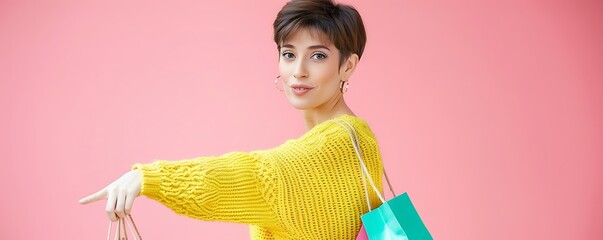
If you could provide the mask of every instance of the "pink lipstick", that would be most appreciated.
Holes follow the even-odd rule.
[[[298,96],[301,96],[307,93],[308,92],[313,89],[313,88],[307,85],[303,84],[294,84],[290,86],[294,94]]]

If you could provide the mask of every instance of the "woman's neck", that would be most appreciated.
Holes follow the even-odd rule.
[[[355,115],[352,111],[347,105],[342,97],[330,103],[324,104],[321,106],[311,109],[303,111],[305,123],[307,130],[311,129],[315,126],[323,122],[331,119],[338,116],[346,114],[351,115]]]

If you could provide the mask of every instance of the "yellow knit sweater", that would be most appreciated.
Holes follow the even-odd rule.
[[[142,170],[143,182],[141,194],[157,201],[172,209],[176,213],[203,220],[224,221],[250,224],[251,239],[355,239],[361,224],[360,216],[368,211],[366,200],[364,193],[360,165],[347,131],[334,121],[346,121],[353,125],[358,134],[364,160],[377,186],[381,189],[382,164],[379,149],[375,137],[366,122],[354,116],[342,115],[331,120],[320,123],[297,139],[289,140],[280,146],[268,150],[249,152],[233,152],[217,157],[202,157],[177,161],[165,161],[161,160],[148,164],[136,164],[133,168]],[[376,195],[369,190],[369,194],[373,208],[381,204]]]

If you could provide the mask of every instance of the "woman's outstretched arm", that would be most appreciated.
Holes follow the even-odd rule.
[[[84,204],[100,200],[107,199],[106,210],[108,217],[113,221],[117,220],[117,216],[123,216],[130,213],[135,198],[139,195],[144,195],[159,202],[172,209],[176,213],[199,219],[245,223],[259,225],[275,224],[277,215],[268,203],[272,197],[272,191],[276,174],[267,159],[268,151],[251,153],[233,152],[217,157],[204,157],[175,161],[158,161],[148,164],[135,164],[133,170],[125,174],[114,182],[98,192],[79,201]]]

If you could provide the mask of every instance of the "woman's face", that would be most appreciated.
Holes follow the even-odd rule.
[[[318,31],[311,31],[307,29],[300,29],[295,33],[286,41],[284,41],[280,49],[279,70],[284,90],[289,101],[295,108],[302,110],[310,110],[319,108],[324,105],[330,103],[335,102],[342,97],[340,90],[340,81],[345,80],[340,73],[339,62],[339,51],[332,43],[328,44],[320,40]]]

